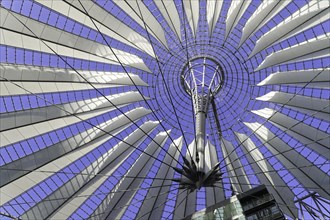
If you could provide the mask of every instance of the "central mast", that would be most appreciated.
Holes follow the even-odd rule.
[[[218,166],[211,168],[205,166],[205,147],[206,143],[205,139],[206,127],[206,121],[208,110],[212,100],[222,87],[224,75],[221,66],[213,58],[207,57],[198,57],[190,60],[185,66],[181,75],[181,82],[187,94],[191,97],[195,122],[195,140],[188,146],[188,155],[187,159],[183,158],[187,167],[182,170],[175,170],[187,178],[176,180],[187,188],[194,189],[198,189],[202,186],[212,184],[212,181],[218,181],[220,176]]]
[[[195,123],[195,147],[196,149],[194,157],[198,172],[205,172],[204,167],[205,136],[206,122],[207,115],[209,106],[211,101],[221,88],[223,83],[223,72],[220,65],[213,59],[208,57],[199,57],[191,60],[187,63],[182,75],[182,82],[185,88],[185,90],[191,97],[194,111]]]

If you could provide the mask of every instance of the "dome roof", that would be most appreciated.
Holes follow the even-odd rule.
[[[1,5],[0,69],[1,187],[0,216],[4,218],[33,219],[179,219],[219,202],[237,193],[242,193],[261,184],[265,185],[288,218],[303,218],[329,217],[330,180],[329,123],[330,74],[329,59],[329,0],[276,1],[272,0],[234,0],[230,1],[200,0],[185,1],[173,0],[115,0],[111,1],[59,0],[28,0],[20,1],[2,0]],[[196,122],[192,95],[188,91],[191,71],[195,71],[198,81],[215,91],[206,114],[205,135],[205,163],[210,169],[218,164],[223,179],[209,186],[191,191],[184,188],[177,180],[182,176],[178,171],[185,163],[185,158],[194,153]],[[204,74],[200,79],[197,73],[206,73],[210,84],[204,83]],[[218,73],[213,82],[212,73]]]

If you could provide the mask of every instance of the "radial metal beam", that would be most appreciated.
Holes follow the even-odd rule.
[[[87,154],[87,153],[111,138],[111,136],[103,135],[103,136],[96,132],[92,130],[87,136],[86,134],[87,139],[84,141],[77,145],[78,140],[71,145],[76,147],[74,148],[80,147],[79,150],[74,151],[70,153],[67,153],[56,159],[45,160],[43,164],[38,164],[37,167],[42,165],[40,168],[33,170],[33,168],[26,167],[22,167],[22,173],[25,175],[7,185],[3,187],[4,193],[2,194],[1,205],[18,196],[30,188],[39,183],[43,181],[47,178],[53,174],[50,172],[41,172],[44,171],[52,171],[56,172],[64,168],[71,163],[83,155]],[[104,123],[105,130],[109,131],[114,135],[126,128],[130,123],[125,122],[120,120],[123,118],[119,116]],[[1,174],[4,179],[7,175],[12,176],[16,169],[10,170],[1,169]],[[134,119],[137,120],[145,115],[144,114],[140,115],[138,113]],[[30,170],[32,171],[30,173],[26,172]]]
[[[27,95],[29,95],[29,93],[30,92],[36,94],[46,93],[65,92],[77,91],[90,90],[92,89],[90,85],[89,84],[81,83],[65,83],[59,82],[61,83],[47,82],[34,82],[20,81],[15,83],[19,85],[28,91],[30,91],[28,92],[7,81],[0,81],[0,96]],[[117,85],[97,84],[94,87],[98,89],[111,88],[121,87],[121,85]]]
[[[253,0],[235,0],[233,1],[232,1],[227,15],[226,24],[225,39],[227,39],[228,35],[231,33],[232,29],[236,26],[246,10],[252,1]]]
[[[160,11],[167,23],[178,37],[180,41],[182,40],[180,24],[180,19],[179,14],[176,7],[174,0],[168,0],[166,1],[154,1],[157,7]]]
[[[50,120],[66,116],[68,114],[51,105],[43,107],[33,106],[32,105],[30,109],[26,108],[18,110],[12,112],[4,113],[0,114],[0,131],[8,130],[27,125],[39,123],[48,120]],[[103,96],[95,98],[61,104],[57,104],[57,106],[74,114],[77,114],[85,112],[92,111],[100,109],[106,109],[110,112],[116,108],[108,102]],[[138,92],[130,92],[121,93],[113,95],[105,96],[115,105],[119,108],[135,102],[143,101],[143,99]]]
[[[207,187],[205,188],[206,202],[206,207],[213,205],[222,201],[225,200],[224,190],[220,189],[223,188],[223,184],[220,182],[216,182],[214,187]],[[216,149],[214,145],[208,140],[206,141],[205,150],[205,165],[207,170],[211,170],[214,166],[215,167],[218,162],[218,157]]]
[[[183,218],[192,214],[196,211],[196,198],[197,194],[196,190],[192,192],[187,191],[187,189],[181,189],[179,190],[178,191],[178,195],[176,198],[176,202],[173,215],[175,219],[183,219]],[[186,190],[187,194],[183,192],[185,192]]]
[[[114,3],[126,13],[136,22],[142,27],[145,28],[144,23],[145,23],[147,27],[147,31],[157,39],[168,49],[168,46],[164,30],[152,13],[149,10],[142,1],[130,0],[114,0]],[[140,15],[139,9],[143,15],[143,19]]]
[[[59,129],[80,122],[81,120],[73,116],[68,116],[60,118],[46,121],[31,125],[29,125],[1,132],[1,136],[2,148],[7,145],[8,145],[28,139]],[[80,118],[84,120],[88,120],[89,119],[103,114],[109,111],[106,109],[101,109],[101,110],[89,112],[85,112],[80,114]]]
[[[87,177],[83,175],[77,175],[69,181],[62,185],[56,190],[48,196],[48,198],[39,203],[27,212],[21,217],[26,218],[36,217],[36,219],[45,219],[55,210],[62,205],[65,201],[69,200],[74,193],[85,184],[92,179],[101,176],[105,178],[109,176],[105,175],[96,175],[100,173],[105,169],[113,163],[114,155],[110,155],[116,150],[112,148],[106,152],[99,158],[96,157],[94,162],[88,166],[86,163],[86,168],[81,172],[87,173],[91,173],[91,175]],[[135,142],[129,142],[130,144],[138,146],[144,140],[143,136],[142,139]],[[52,201],[54,199],[63,197],[64,194],[64,199],[60,200],[56,202]],[[40,211],[42,207],[46,207],[52,206],[46,210],[48,211]],[[126,162],[125,160],[118,162],[117,166]],[[35,214],[41,212],[41,217]],[[90,196],[93,197],[93,195]]]
[[[74,70],[58,68],[44,67],[33,66],[27,65],[5,64],[0,64],[0,75],[5,78],[12,81],[22,81],[45,82],[61,82],[65,83],[70,82],[75,83],[73,82],[87,83],[84,79],[78,76]],[[100,84],[104,83],[112,85],[126,85],[149,86],[138,75],[130,73],[128,74],[121,72],[96,71],[88,70],[79,70],[79,73],[84,76],[87,81],[94,84]]]

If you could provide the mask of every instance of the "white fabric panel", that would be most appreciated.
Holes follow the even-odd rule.
[[[281,104],[285,104],[286,106],[295,107],[299,112],[303,112],[308,113],[316,117],[326,120],[330,120],[330,111],[329,100],[316,98],[305,96],[292,94],[283,92],[273,91],[272,91],[260,97],[257,97],[256,100],[271,102],[273,102]],[[308,110],[306,111],[303,110]]]
[[[175,5],[174,0],[168,0],[166,1],[154,1],[154,2],[166,21],[173,31],[177,35],[181,42],[182,38],[181,35],[180,22],[180,18],[177,9]]]
[[[314,89],[312,88],[323,89],[328,89],[329,87],[329,82],[315,82],[313,83],[309,83],[307,87],[307,88],[311,88]],[[295,84],[295,86],[303,87],[307,84],[305,83],[299,83]]]
[[[39,3],[65,16],[83,24],[92,29],[96,31],[100,30],[104,34],[110,37],[123,43],[143,51],[149,54],[150,56],[155,57],[151,46],[149,42],[143,37],[138,33],[112,15],[102,8],[95,4],[91,1],[81,1],[86,9],[88,9],[88,15],[80,5],[79,1],[73,0],[64,1],[52,0],[35,0]],[[95,24],[94,25],[89,16],[91,16]],[[95,25],[98,27],[96,29]],[[69,5],[72,4],[73,6]]]
[[[282,1],[274,0],[264,0],[255,11],[246,23],[243,29],[242,34],[241,40],[239,45],[242,45],[246,40],[250,36],[258,30],[264,25],[272,19],[275,15],[289,4],[292,0],[280,0]]]
[[[196,140],[195,139],[189,144],[188,149],[186,154],[186,158],[191,164],[191,160],[193,160],[195,164],[197,164],[196,159],[195,161],[196,155],[196,142],[195,142]]]
[[[143,202],[139,211],[137,215],[137,219],[161,219],[162,214],[168,194],[170,189],[169,185],[173,182],[169,179],[173,178],[174,172],[172,168],[164,163],[170,164],[172,167],[176,167],[178,163],[176,160],[178,160],[180,155],[179,151],[181,150],[183,141],[182,135],[172,143],[169,148],[168,153],[163,160],[164,162],[160,167],[157,173],[156,178],[153,182],[151,187],[148,191],[146,198]],[[153,188],[153,187],[162,185],[162,187]],[[178,149],[174,146],[177,145]]]
[[[31,95],[31,93],[37,94],[39,93],[43,93],[66,92],[71,91],[90,90],[94,88],[90,85],[86,83],[74,83],[58,82],[60,83],[54,82],[29,82],[25,81],[15,82],[14,83],[6,81],[0,81],[0,96],[26,95]],[[98,89],[107,88],[120,87],[120,85],[97,84],[93,86]]]
[[[6,30],[2,29],[0,31],[1,36],[0,37],[0,44],[8,46],[16,47],[46,53],[53,54],[52,50],[51,50],[41,41],[37,38],[21,34]],[[101,57],[68,47],[59,45],[55,43],[47,42],[46,44],[55,51],[58,55],[63,56],[67,56],[80,59],[92,61],[105,63],[112,64],[117,64],[117,63],[106,58]]]
[[[193,34],[196,38],[197,27],[198,29],[199,11],[199,0],[193,0],[191,1],[182,1],[184,8],[185,13],[187,17],[188,22],[191,28]]]
[[[42,122],[35,124],[30,125],[9,130],[2,132],[1,133],[1,143],[2,147],[6,145],[12,144],[17,142],[37,136],[60,128],[68,126],[81,121],[80,119],[85,120],[92,118],[105,113],[109,111],[108,109],[102,109],[100,110],[96,110],[92,112],[86,112],[79,114],[79,120],[77,117],[73,116],[68,116],[60,118]]]
[[[330,160],[329,146],[330,140],[330,135],[320,130],[310,126],[304,123],[290,117],[276,111],[268,108],[264,108],[264,109],[252,111],[254,113],[269,120],[269,121],[282,130],[287,130],[286,133],[291,136],[297,139],[304,144],[308,144],[308,147],[316,152],[320,155]]]
[[[228,11],[226,22],[226,27],[225,38],[227,38],[229,34],[230,34],[232,30],[237,24],[246,10],[250,4],[252,0],[233,0]]]
[[[251,129],[268,149],[273,155],[276,155],[276,157],[291,174],[304,186],[308,188],[307,189],[318,192],[322,197],[329,199],[330,195],[326,190],[330,188],[330,178],[327,174],[323,172],[304,157],[294,150],[288,145],[283,141],[275,136],[268,128],[258,123],[245,123],[245,125]],[[266,142],[271,139],[272,141]]]
[[[268,55],[262,63],[258,67],[255,71],[257,71],[269,67],[281,64],[291,63],[296,62],[312,59],[316,59],[329,56],[329,51],[330,45],[329,36],[325,34],[299,44],[292,47],[287,48]]]
[[[208,171],[213,168],[213,167],[218,161],[217,156],[217,152],[215,150],[214,144],[213,146],[208,139],[207,141],[206,139],[205,144],[205,151],[204,155],[205,155],[204,161],[205,167],[205,171]]]
[[[81,147],[78,151],[75,151],[57,159],[57,160],[43,166],[35,171],[25,175],[18,179],[3,187],[4,192],[2,195],[1,205],[18,196],[34,186],[39,183],[40,183],[53,174],[52,172],[55,172],[63,168],[71,163],[75,160],[87,153],[111,138],[110,136],[103,136],[102,138],[95,140],[91,141],[85,145]]]
[[[214,156],[214,154],[210,154],[210,149],[213,153],[213,151],[212,146],[214,145],[210,146],[208,145],[211,143],[207,143],[205,140],[205,146],[203,162],[204,166],[204,172],[208,172],[218,161],[216,152]],[[191,161],[191,156],[195,164],[198,164],[195,158],[196,158],[196,140],[194,139],[189,145],[189,151],[187,151],[186,158],[190,163]],[[206,150],[208,151],[206,156]],[[197,143],[198,145],[198,142]]]
[[[55,68],[45,67],[41,67],[25,65],[0,64],[0,75],[5,78],[12,81],[41,81],[68,82],[86,82],[83,78],[78,75],[74,70],[68,69]],[[78,73],[82,75],[88,82],[93,83],[101,83],[125,85],[129,85],[148,86],[139,76],[134,74],[123,72],[111,72],[99,71],[83,70],[79,70]]]
[[[226,157],[225,161],[230,180],[233,187],[236,192],[244,192],[252,188],[252,187],[243,167],[240,160],[237,155],[231,142],[228,141],[224,139],[221,140],[222,147],[221,147],[224,159]]]
[[[175,210],[173,214],[173,219],[181,219],[194,213],[196,208],[196,197],[197,195],[196,190],[192,192],[191,192],[188,190],[180,189],[178,192],[178,197],[177,195],[176,201]]]
[[[206,207],[208,207],[224,200],[225,200],[223,185],[222,183],[218,182],[214,184],[217,187],[207,187],[205,188],[206,194]],[[214,145],[213,146],[209,140],[207,140],[205,147],[205,166],[209,168],[207,169],[209,170],[215,166],[219,161],[218,160],[217,152]]]
[[[109,151],[103,160],[101,156],[102,163],[95,168],[97,172],[93,172],[101,175],[95,176],[88,182],[83,185],[79,190],[75,192],[75,196],[66,201],[50,218],[53,219],[66,219],[72,214],[88,199],[88,195],[92,194],[106,181],[108,177],[112,175],[115,170],[126,160],[135,149],[129,145],[137,147],[145,140],[147,136],[139,129],[137,129],[123,140],[127,143],[121,142],[116,145]],[[159,123],[151,121],[147,121],[140,127],[145,133],[149,134],[154,130]]]
[[[309,115],[321,119],[321,120],[330,121],[330,115],[329,113],[317,112],[314,110],[304,109],[299,107],[295,107],[291,106],[290,108],[293,110]]]
[[[308,29],[329,19],[329,4],[330,4],[328,0],[312,0],[307,4],[299,10],[291,15],[287,18],[258,39],[258,40],[253,50],[249,56],[250,57],[254,56],[257,53],[278,42],[282,41],[291,37]]]
[[[112,136],[108,135],[101,131],[94,128],[90,128],[87,132],[79,133],[81,134],[76,136],[82,136],[76,140],[76,142],[72,143],[73,148],[80,148],[77,150],[69,153],[49,163],[50,159],[45,161],[46,164],[36,170],[36,172],[32,172],[21,177],[1,188],[4,193],[1,200],[1,205],[16,197],[25,191],[44,180],[48,177],[52,175],[52,173],[47,173],[42,171],[55,172],[62,169],[71,163],[92,150],[96,147],[109,140]],[[114,135],[118,133],[133,123],[124,118],[124,116],[120,115],[101,124],[98,127]],[[146,109],[139,109],[135,109],[125,113],[135,121],[146,115],[151,112]],[[14,172],[16,174],[17,171],[6,171],[1,171],[2,178],[7,178],[7,175],[12,176]],[[25,167],[18,167],[28,170],[34,169],[43,164],[35,164],[34,167],[23,166]],[[71,144],[67,143],[60,147],[71,151]],[[20,172],[20,174],[24,174],[27,172]],[[58,150],[57,154],[61,152]],[[45,154],[43,156],[47,158]],[[0,180],[4,182],[4,179]]]
[[[26,19],[25,25],[30,29],[25,28],[14,16],[6,11],[2,10],[1,12],[8,13],[5,22],[3,23],[3,27],[13,31],[19,32],[21,34],[5,31],[3,44],[9,43],[10,46],[22,47],[26,49],[36,50],[39,51],[39,47],[47,50],[44,52],[53,53],[42,41],[44,41],[46,44],[60,55],[65,56],[71,56],[76,58],[85,59],[89,54],[89,59],[94,61],[120,65],[120,63],[126,66],[131,66],[145,71],[150,72],[148,68],[140,58],[135,55],[128,53],[118,49],[112,48],[112,50],[106,45],[81,37],[42,23],[38,21],[21,16],[17,14],[15,15],[19,20]],[[17,42],[15,46],[15,39],[8,39],[11,35],[19,39],[22,38],[22,46]],[[28,43],[37,42],[39,41],[39,43],[34,45]],[[66,54],[62,52],[66,50]]]
[[[258,86],[270,85],[279,84],[300,84],[304,86],[308,83],[310,83],[306,86],[309,87],[312,85],[316,85],[315,84],[324,82],[327,88],[328,86],[329,88],[330,76],[330,68],[327,68],[323,69],[314,69],[302,70],[283,72],[278,72],[270,74],[270,75],[258,84]]]
[[[224,0],[207,0],[207,9],[206,7],[207,15],[207,19],[209,30],[209,32],[210,36],[215,28],[215,27],[219,18],[222,7]]]
[[[195,212],[197,195],[196,190],[192,192],[189,191],[189,190],[181,189],[178,191],[178,195],[176,199],[175,212],[174,210],[173,217],[175,219],[183,219],[183,218],[192,214]],[[194,162],[197,164],[195,160],[196,150],[196,143],[194,139],[190,145],[189,143],[188,149],[185,156],[188,161],[191,162],[191,158],[189,157],[193,157]],[[189,192],[189,194],[186,193]]]
[[[94,139],[104,135],[104,132],[100,131],[101,130],[95,128],[91,128],[78,134],[39,150],[33,153],[20,158],[9,163],[3,166],[4,171],[2,172],[1,185],[7,184],[9,182],[27,173],[27,172],[23,170],[32,170],[49,162],[61,156]],[[126,125],[131,122],[124,116],[122,114],[120,117],[103,123],[97,127],[106,131],[113,134],[113,133],[117,132],[119,126],[121,127]],[[135,111],[129,112],[127,113],[129,117],[132,117],[132,120],[136,120],[150,113],[144,109],[138,109]],[[12,172],[12,169],[16,170],[17,169],[24,171],[20,171]],[[111,127],[107,126],[111,123]]]
[[[104,203],[93,213],[97,215],[101,213],[104,218],[113,219],[122,219],[125,212],[128,204],[130,204],[134,196],[137,192],[137,190],[133,191],[121,192],[119,191],[138,189],[144,180],[143,178],[130,178],[133,176],[142,177],[146,177],[155,159],[151,157],[146,154],[141,154],[140,156],[117,185],[115,189],[112,190],[113,194],[110,195],[111,199],[111,204]],[[163,147],[168,137],[167,132],[162,132],[157,135],[144,151],[145,152],[157,158],[157,156],[161,150],[159,146]],[[121,207],[126,206],[125,209]]]
[[[235,133],[238,139],[243,146],[242,148],[246,157],[257,176],[259,180],[263,183],[265,183],[268,190],[274,197],[282,211],[286,214],[293,218],[298,218],[298,209],[295,207],[294,200],[295,195],[293,193],[289,188],[285,187],[276,187],[279,186],[283,186],[287,185],[273,168],[269,162],[265,160],[263,155],[255,145],[253,141],[245,134]]]
[[[138,92],[133,92],[129,91],[129,92],[122,93],[109,96],[105,96],[108,98],[100,97],[91,99],[87,99],[75,102],[68,103],[64,104],[60,104],[56,105],[58,107],[52,106],[44,107],[40,108],[36,108],[18,111],[7,113],[2,113],[0,119],[0,131],[10,129],[21,126],[25,126],[29,124],[41,122],[46,120],[50,120],[68,115],[66,112],[59,109],[60,108],[75,114],[84,112],[91,111],[98,109],[108,109],[109,112],[116,109],[107,99],[111,101],[115,105],[120,108],[130,103],[141,101],[144,99]]]
[[[205,144],[205,149],[204,153],[205,157],[205,161],[204,166],[205,164],[205,170],[209,170],[213,167],[212,166],[216,164],[218,160],[217,159],[217,153],[214,148],[214,147],[210,142],[208,139]],[[216,203],[216,196],[215,194],[217,191],[222,192],[224,191],[220,188],[207,187],[206,189],[205,187],[206,199],[206,207],[207,207]],[[223,186],[221,185],[220,185],[221,187]]]
[[[112,152],[116,149],[111,149],[105,153],[96,161],[91,165],[81,172],[91,174],[87,177],[82,177],[78,175],[69,182],[57,189],[53,194],[48,197],[50,200],[56,198],[63,198],[63,195],[67,195],[64,200],[53,202],[55,201],[47,201],[43,200],[43,202],[35,206],[23,215],[22,216],[24,220],[24,218],[31,219],[45,219],[54,211],[67,200],[80,188],[89,181],[97,174],[112,163],[115,158],[112,156]],[[132,145],[136,144],[137,146],[145,139],[143,138],[137,142],[133,142]],[[46,210],[42,210],[43,206],[50,207]]]
[[[148,33],[152,35],[157,39],[167,48],[168,48],[167,42],[166,40],[164,31],[162,27],[156,19],[149,10],[144,4],[143,1],[139,1],[133,0],[128,1],[118,0],[114,0],[114,2],[134,20],[142,27],[145,28],[144,22],[146,25]]]

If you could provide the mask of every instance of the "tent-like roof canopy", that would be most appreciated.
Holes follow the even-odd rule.
[[[241,193],[261,184],[265,185],[288,218],[329,218],[330,181],[329,122],[330,75],[329,58],[330,43],[329,0],[191,0],[111,0],[2,0],[0,10],[0,62],[0,117],[1,141],[0,180],[1,186],[0,213],[2,219],[179,219],[223,200],[236,193]],[[210,69],[221,69],[221,88],[214,94],[212,106],[208,108],[206,121],[205,162],[210,168],[218,162],[223,179],[214,185],[190,192],[172,180],[181,176],[173,168],[182,166],[195,138],[195,123],[192,99],[182,82],[190,62],[196,60],[208,60]]]

